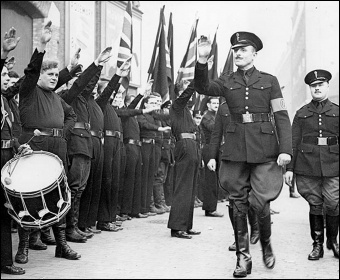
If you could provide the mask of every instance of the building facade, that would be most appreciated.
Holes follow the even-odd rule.
[[[79,62],[86,67],[92,63],[97,56],[105,47],[112,46],[112,56],[109,62],[105,64],[102,75],[110,77],[115,73],[118,51],[123,23],[124,14],[127,6],[127,1],[1,1],[1,38],[3,38],[5,33],[12,26],[16,28],[17,32],[17,36],[21,38],[20,42],[15,50],[10,55],[15,57],[16,63],[13,69],[21,76],[30,59],[33,51],[37,45],[41,32],[42,28],[47,21],[51,19],[53,33],[52,38],[46,49],[45,59],[59,60],[60,69],[65,67],[76,50],[80,47],[81,49]],[[133,6],[132,10],[133,16],[132,20],[133,32],[133,48],[134,58],[132,62],[131,75],[129,93],[136,95],[137,89],[141,84],[141,50],[142,28],[142,13],[139,9],[139,1],[132,1]]]

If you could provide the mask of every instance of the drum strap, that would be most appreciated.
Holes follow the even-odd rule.
[[[1,125],[1,129],[2,131],[5,121],[6,121],[9,127],[11,135],[12,135],[12,123],[10,119],[9,118],[9,114],[5,109],[4,101],[3,98],[4,98],[2,94],[1,96],[1,112],[2,116]]]

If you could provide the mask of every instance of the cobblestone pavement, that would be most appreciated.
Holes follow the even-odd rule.
[[[233,235],[231,226],[228,216],[228,208],[224,202],[218,204],[218,210],[226,215],[222,218],[206,217],[201,208],[195,208],[194,217],[194,229],[202,231],[201,235],[195,236],[190,240],[171,238],[170,231],[167,227],[168,213],[144,219],[133,219],[123,223],[124,230],[117,232],[102,232],[83,244],[69,242],[70,246],[83,256],[79,260],[73,261],[54,257],[55,246],[49,246],[46,251],[29,251],[29,263],[20,266],[26,269],[26,274],[18,276],[1,274],[2,279],[105,279],[160,279],[232,279],[236,261],[235,252],[231,252],[226,248],[233,243]],[[284,186],[281,195],[271,204],[271,208],[280,213],[272,215],[272,244],[276,259],[276,264],[273,270],[266,269],[262,261],[261,247],[259,243],[250,246],[253,263],[252,273],[246,279],[339,279],[339,260],[334,257],[332,251],[325,249],[324,257],[318,261],[308,261],[307,257],[312,248],[308,219],[308,203],[302,198],[289,198],[288,186]],[[17,250],[18,239],[17,234],[13,234],[13,257]]]

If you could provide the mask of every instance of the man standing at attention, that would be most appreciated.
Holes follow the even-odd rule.
[[[324,227],[323,208],[326,212],[326,224],[327,248],[332,250],[335,257],[339,259],[339,248],[337,240],[339,225],[339,106],[333,103],[328,99],[329,85],[329,81],[332,77],[331,73],[325,70],[319,69],[308,73],[305,78],[305,83],[309,86],[312,98],[312,101],[298,110],[295,115],[292,127],[293,139],[293,160],[287,167],[287,171],[285,175],[285,180],[288,185],[292,185],[293,174],[296,174],[296,180],[297,188],[302,197],[308,202],[310,207],[309,216],[311,235],[313,241],[313,250],[308,256],[308,260],[318,260],[323,257]]]
[[[247,215],[250,203],[257,212],[264,265],[271,270],[275,264],[275,259],[271,245],[271,231],[270,202],[276,199],[280,193],[283,185],[282,167],[290,162],[292,153],[291,126],[278,81],[276,77],[258,70],[253,66],[258,51],[262,49],[263,45],[259,37],[249,32],[237,32],[232,35],[230,40],[233,48],[235,64],[238,68],[236,72],[221,75],[219,79],[209,82],[207,61],[211,48],[211,44],[206,37],[202,37],[198,46],[199,57],[195,70],[195,88],[198,93],[213,96],[223,96],[226,100],[230,110],[230,122],[227,128],[227,136],[225,140],[224,151],[219,172],[220,181],[230,194],[229,198],[233,205],[233,215],[237,262],[233,277],[245,277],[251,273],[252,263],[249,248],[249,239],[247,223]],[[275,128],[271,118],[275,119]]]

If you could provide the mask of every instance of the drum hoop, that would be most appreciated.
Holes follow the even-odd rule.
[[[56,181],[55,181],[51,184],[43,189],[35,191],[29,192],[25,192],[25,197],[36,197],[40,196],[40,191],[43,191],[45,195],[46,194],[50,192],[55,189],[55,184],[60,183],[61,183],[64,177],[67,182],[67,178],[65,174],[65,169],[61,160],[58,156],[52,153],[44,151],[33,151],[33,153],[31,154],[25,155],[21,157],[26,157],[31,155],[34,154],[46,154],[55,158],[59,162],[62,169],[61,173],[57,179]],[[1,182],[1,184],[4,190],[15,197],[20,198],[20,196],[21,192],[14,191],[8,188]],[[6,162],[6,163],[1,170],[1,172],[10,164],[16,160],[16,158],[13,158]]]
[[[41,195],[41,191],[45,194],[47,194],[54,190],[56,185],[57,184],[62,182],[64,178],[67,180],[64,170],[60,175],[56,181],[55,181],[50,185],[40,190],[29,192],[18,192],[11,190],[7,188],[2,184],[1,184],[6,192],[17,198],[21,198],[20,194],[23,194],[24,198],[32,198],[37,197]]]

